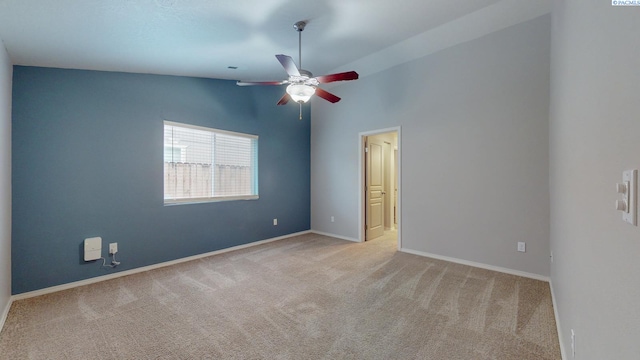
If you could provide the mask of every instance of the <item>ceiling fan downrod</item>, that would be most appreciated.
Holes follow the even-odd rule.
[[[299,35],[299,57],[298,68],[302,70],[301,51],[301,35],[306,25],[306,21],[297,21],[293,26],[296,31],[298,31]]]

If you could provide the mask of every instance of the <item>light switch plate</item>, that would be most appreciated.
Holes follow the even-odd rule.
[[[628,170],[623,172],[623,182],[628,184],[627,193],[628,191],[628,202],[627,207],[628,211],[622,211],[622,217],[624,221],[637,227],[637,203],[638,169],[633,170]]]

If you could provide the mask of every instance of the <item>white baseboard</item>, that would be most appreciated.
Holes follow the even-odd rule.
[[[4,327],[5,322],[7,318],[13,301],[13,297],[10,297],[1,315],[0,316],[0,333]]]
[[[69,283],[59,285],[15,295],[11,297],[13,301],[25,299],[43,295],[82,286],[100,282],[164,267],[199,259],[211,256],[233,251],[268,243],[310,233],[312,232],[308,230],[277,237],[263,240],[214,251],[160,263],[106,275]]]
[[[560,319],[559,317],[555,294],[553,284],[553,283],[550,279],[549,284],[551,292],[552,301],[554,312],[555,319],[556,323],[556,327],[558,335],[558,339],[561,352],[561,358],[564,360],[564,359],[568,359],[562,339],[562,333],[560,323]]]
[[[360,242],[359,240],[355,238],[347,237],[339,235],[328,233],[315,230],[310,230],[310,232],[316,234],[331,237],[349,241],[356,242]]]
[[[400,251],[403,252],[425,257],[461,264],[484,269],[529,278],[542,281],[549,282],[550,278],[549,277],[527,272],[480,263],[466,260],[428,253],[405,248],[401,248]]]

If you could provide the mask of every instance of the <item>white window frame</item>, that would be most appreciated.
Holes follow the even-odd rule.
[[[214,194],[209,197],[168,198],[164,188],[164,184],[167,180],[167,173],[163,169],[163,191],[164,205],[173,205],[199,203],[227,201],[242,200],[254,200],[259,199],[258,188],[258,142],[259,136],[255,135],[205,127],[194,125],[164,120],[163,123],[163,167],[165,162],[164,153],[166,147],[181,147],[181,145],[169,144],[164,144],[164,129],[168,126],[205,131],[210,133],[234,136],[251,139],[253,144],[251,160],[252,178],[252,194],[247,195],[225,196],[217,196]],[[210,170],[213,171],[215,167],[213,163]],[[184,161],[183,155],[181,160]]]

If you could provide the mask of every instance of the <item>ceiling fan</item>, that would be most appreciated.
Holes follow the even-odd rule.
[[[278,102],[277,105],[286,105],[290,99],[300,104],[301,110],[302,104],[307,102],[314,94],[332,103],[339,102],[341,98],[318,87],[321,84],[329,83],[339,81],[357,80],[359,76],[357,72],[353,71],[332,74],[314,77],[310,71],[302,69],[301,52],[301,34],[307,23],[304,21],[298,21],[293,26],[299,35],[299,58],[298,67],[290,56],[280,54],[275,56],[283,67],[289,76],[287,80],[280,81],[250,82],[238,81],[237,85],[241,86],[264,85],[280,85],[289,84],[286,89],[286,92]],[[302,117],[302,111],[300,110],[300,120]]]

